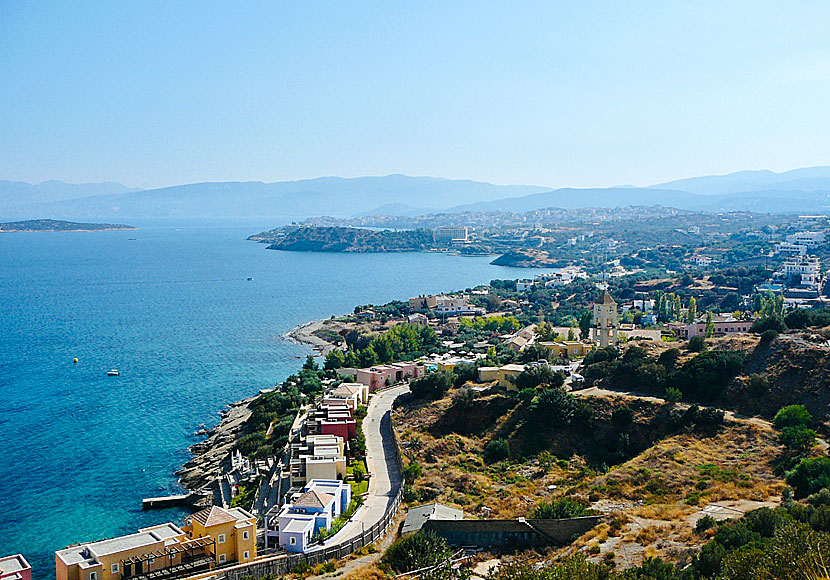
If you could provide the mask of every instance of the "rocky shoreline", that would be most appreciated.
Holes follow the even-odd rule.
[[[176,474],[180,479],[181,485],[191,492],[195,492],[211,486],[215,480],[230,466],[230,455],[243,431],[244,424],[251,415],[250,404],[257,398],[255,396],[230,404],[228,409],[221,412],[221,421],[214,427],[204,432],[206,439],[187,448],[193,456]]]
[[[304,345],[309,347],[317,353],[323,356],[335,348],[335,346],[315,334],[314,333],[324,328],[325,320],[317,320],[298,326],[287,333],[284,338],[293,342]]]

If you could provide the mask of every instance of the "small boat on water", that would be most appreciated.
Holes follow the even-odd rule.
[[[247,280],[249,281],[253,281],[253,277],[248,277]]]
[[[107,376],[119,376],[119,370],[117,369],[112,369],[108,371],[107,372]]]

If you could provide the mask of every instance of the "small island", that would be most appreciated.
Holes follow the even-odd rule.
[[[0,232],[74,232],[97,231],[132,230],[136,230],[139,228],[133,226],[121,224],[93,223],[84,223],[47,219],[39,219],[37,220],[27,220],[21,221],[0,223]]]

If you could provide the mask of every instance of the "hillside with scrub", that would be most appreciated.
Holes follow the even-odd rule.
[[[503,567],[492,578],[610,578],[613,570],[629,570],[630,578],[732,578],[737,567],[772,570],[772,556],[789,550],[785,538],[802,537],[808,546],[828,547],[830,504],[824,502],[830,482],[830,460],[825,442],[830,378],[825,371],[830,345],[826,329],[790,319],[791,326],[768,332],[771,320],[761,318],[753,334],[678,342],[629,342],[593,352],[581,363],[586,385],[574,390],[561,374],[528,370],[516,379],[517,390],[510,391],[477,382],[473,365],[457,365],[452,372],[437,372],[412,383],[412,394],[400,400],[393,413],[404,455],[406,483],[404,498],[410,506],[437,501],[464,510],[467,518],[539,517],[543,514],[604,513],[604,522],[568,546],[498,558]],[[639,575],[638,570],[661,570],[663,576]],[[528,569],[524,563],[536,561],[548,563]],[[478,367],[496,363],[482,359]],[[794,560],[808,555],[792,553]]]

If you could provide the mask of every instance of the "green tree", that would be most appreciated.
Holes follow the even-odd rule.
[[[319,366],[315,359],[313,355],[308,355],[302,367],[303,370],[307,370],[315,372],[319,371]]]
[[[695,297],[690,297],[686,320],[690,324],[695,323],[697,316],[697,302]]]
[[[393,543],[384,554],[383,559],[395,572],[401,573],[434,565],[446,560],[452,555],[452,551],[445,539],[430,532],[419,531],[415,534],[401,538]]]
[[[328,353],[326,355],[324,365],[324,370],[335,370],[340,368],[344,366],[345,356],[341,350],[337,349],[333,349]]]
[[[580,336],[582,340],[588,340],[590,336],[590,331],[592,324],[593,315],[591,311],[584,311],[580,316],[579,320]]]
[[[808,427],[812,422],[812,416],[804,405],[790,405],[782,408],[777,412],[773,419],[773,423],[777,429],[781,429],[788,427]]]
[[[418,398],[441,398],[453,385],[453,377],[452,373],[445,371],[438,371],[429,373],[422,377],[414,380],[410,383],[410,389],[413,395]]]
[[[707,311],[706,321],[705,334],[705,338],[713,338],[714,334],[715,327],[711,310]]]
[[[786,482],[793,488],[796,498],[803,498],[819,491],[823,488],[830,487],[830,457],[818,457],[816,458],[807,458],[803,459],[790,471],[786,475]]]
[[[564,374],[553,370],[549,365],[534,365],[527,368],[515,377],[515,384],[519,391],[526,389],[536,388],[542,385],[549,385],[555,387],[563,385],[565,380]]]
[[[810,450],[816,443],[817,433],[811,429],[801,426],[787,426],[782,429],[779,435],[779,441],[789,450],[795,452],[805,452]]]

